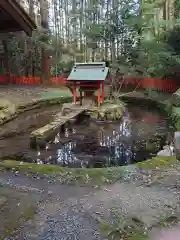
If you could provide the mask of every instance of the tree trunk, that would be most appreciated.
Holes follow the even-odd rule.
[[[41,50],[42,64],[42,69],[41,82],[44,82],[49,83],[50,77],[50,60],[46,50],[44,49],[46,48],[42,48]],[[48,1],[46,0],[40,0],[40,5],[41,23],[41,27],[44,29],[46,37],[48,34],[49,27],[48,22]],[[46,40],[46,44],[48,44],[48,40]]]
[[[9,79],[8,80],[9,82],[10,72],[9,66],[8,53],[8,45],[7,40],[2,40],[2,43],[4,51],[4,59],[3,64],[5,76]]]

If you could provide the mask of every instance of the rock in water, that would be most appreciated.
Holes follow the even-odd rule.
[[[157,154],[157,156],[173,156],[173,152],[171,148],[169,146],[165,146],[163,150],[159,151]]]
[[[108,102],[106,102],[99,107],[95,107],[91,110],[91,114],[90,115],[92,119],[99,120],[118,120],[122,119],[124,112],[125,109],[123,103],[120,104]]]

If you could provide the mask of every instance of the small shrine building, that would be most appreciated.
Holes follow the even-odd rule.
[[[78,103],[77,102],[77,90],[79,87],[80,99],[80,105],[82,105],[84,100],[88,99],[89,100],[93,101],[95,98],[95,91],[98,91],[97,101],[98,103],[98,107],[104,100],[104,87],[105,81],[108,76],[109,70],[108,66],[107,68],[105,62],[91,62],[89,63],[75,63],[75,64],[70,74],[67,79],[73,86],[73,92],[74,104]]]

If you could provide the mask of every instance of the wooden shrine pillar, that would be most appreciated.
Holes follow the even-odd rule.
[[[74,100],[74,104],[76,104],[76,97],[77,99],[76,90],[76,82],[74,82],[73,95]]]
[[[80,92],[80,106],[82,106],[83,99],[83,95],[81,87],[79,90]]]
[[[104,101],[104,81],[102,81],[102,104]]]
[[[100,106],[101,100],[101,82],[99,82],[98,85],[98,106]]]

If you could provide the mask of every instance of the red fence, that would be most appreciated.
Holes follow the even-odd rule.
[[[177,82],[172,80],[167,79],[163,79],[145,78],[138,79],[132,78],[126,78],[123,83],[122,87],[129,88],[127,87],[137,88],[135,87],[142,89],[146,89],[150,88],[152,89],[156,89],[160,91],[172,93],[176,91],[176,90],[180,88],[180,84],[177,84]]]
[[[166,79],[159,79],[147,78],[141,79],[127,77],[123,83],[122,87],[128,88],[129,87],[135,88],[137,86],[142,89],[142,88],[146,88],[157,89],[161,91],[172,93],[176,91],[179,87],[180,89],[180,84],[177,84],[175,81]],[[40,77],[18,77],[10,76],[8,77],[4,76],[0,76],[0,83],[22,84],[29,85],[39,85],[41,84]],[[51,83],[57,85],[63,85],[67,84],[67,78],[65,77],[51,77]],[[121,86],[121,81],[120,84]]]
[[[34,85],[39,85],[41,84],[41,80],[40,77],[22,77],[6,76],[0,76],[0,83],[6,83],[17,84]],[[66,78],[62,77],[51,77],[51,83],[57,85],[65,85],[67,80]]]

